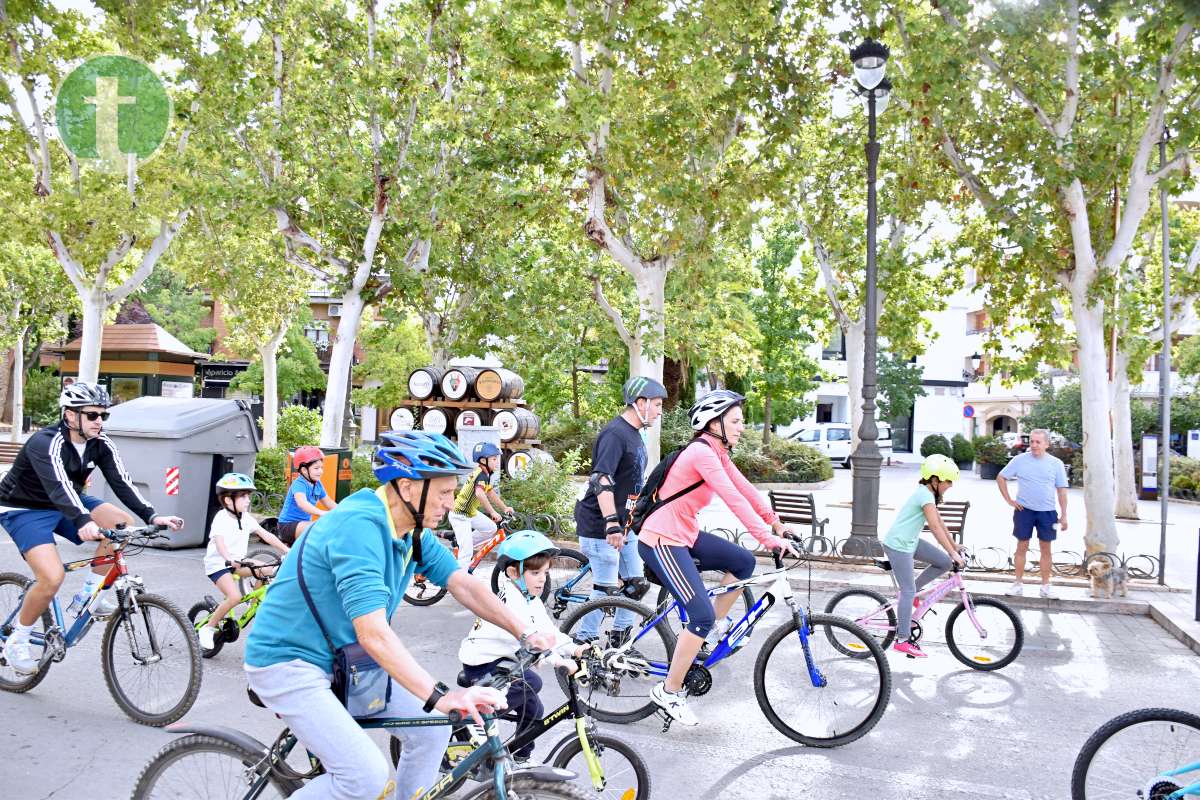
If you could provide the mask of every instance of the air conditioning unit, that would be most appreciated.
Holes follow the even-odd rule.
[[[336,317],[340,317],[342,312],[342,308],[341,304],[330,304],[328,308],[328,314],[330,318]]]

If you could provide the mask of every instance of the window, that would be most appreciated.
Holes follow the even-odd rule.
[[[142,377],[111,377],[110,382],[110,390],[114,405],[142,396],[144,392]]]
[[[827,431],[827,441],[845,441],[850,439],[851,437],[849,428],[829,428]]]
[[[833,335],[830,341],[823,350],[822,354],[822,358],[826,360],[846,360],[845,342],[840,328],[834,330]]]
[[[801,430],[796,437],[797,440],[801,442],[817,442],[820,438],[820,430],[818,429]]]

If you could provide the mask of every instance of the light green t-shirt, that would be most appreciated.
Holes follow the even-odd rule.
[[[920,534],[926,522],[924,506],[936,503],[934,496],[927,486],[921,485],[904,503],[883,540],[884,545],[897,551],[909,553],[915,552]]]

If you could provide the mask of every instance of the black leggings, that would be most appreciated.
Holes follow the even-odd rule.
[[[638,549],[644,563],[649,566],[681,605],[687,630],[703,638],[710,632],[715,622],[715,612],[699,571],[719,571],[733,573],[737,579],[750,578],[757,563],[753,553],[745,548],[705,531],[700,531],[695,542],[690,548],[662,543],[653,548],[639,541]]]

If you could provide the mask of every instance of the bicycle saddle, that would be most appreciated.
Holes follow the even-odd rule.
[[[467,678],[465,671],[459,671],[456,681],[458,686],[462,688],[469,688],[474,685],[472,681]]]
[[[875,559],[874,562],[877,567],[882,570],[887,571],[892,571],[892,566],[889,560],[885,558],[883,559]]]
[[[247,685],[247,694],[250,701],[253,705],[263,708],[267,708],[265,705],[253,690]]]

